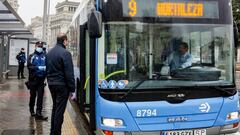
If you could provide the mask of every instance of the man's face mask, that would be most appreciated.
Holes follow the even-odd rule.
[[[43,52],[43,48],[39,47],[37,47],[36,50],[37,52],[42,53]]]

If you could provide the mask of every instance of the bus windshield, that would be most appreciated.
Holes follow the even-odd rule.
[[[107,81],[113,80],[117,82],[120,80],[124,80],[129,83],[124,88],[128,89],[134,87],[138,82],[142,82],[137,89],[162,88],[177,86],[214,86],[233,85],[233,45],[232,24],[185,24],[181,23],[177,24],[164,24],[134,23],[117,23],[108,23],[104,24],[104,35],[102,38],[105,45],[104,48],[104,74]]]

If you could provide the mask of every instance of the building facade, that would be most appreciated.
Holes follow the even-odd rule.
[[[19,7],[18,0],[8,0],[9,3],[16,12],[17,12]]]
[[[43,24],[43,18],[38,16],[35,17],[31,19],[31,23],[30,28],[34,35],[34,38],[36,38],[40,40],[42,37],[42,31],[43,27],[42,22]]]
[[[42,40],[43,28],[43,18],[38,16],[35,17],[31,19],[31,23],[29,27],[34,36],[34,38],[37,38],[38,40]],[[47,26],[47,40],[43,42],[46,42],[48,46],[49,42],[50,44],[50,39],[49,35],[51,34],[50,23],[52,15],[49,15],[48,18],[48,22],[46,26]]]
[[[66,32],[72,20],[72,17],[75,12],[77,8],[80,3],[78,2],[74,2],[66,0],[67,1],[62,2],[57,4],[55,8],[56,10],[56,14],[52,16],[51,15],[50,24],[51,34],[50,41],[50,45],[49,43],[50,49],[56,42],[56,38],[58,34],[62,32]]]

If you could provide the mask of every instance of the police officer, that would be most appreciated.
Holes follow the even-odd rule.
[[[18,74],[17,72],[18,76],[18,79],[20,79],[20,75],[21,73],[21,78],[24,79],[25,78],[24,75],[24,65],[26,61],[26,57],[25,53],[24,48],[21,48],[21,51],[17,54],[16,58],[18,61],[19,66],[18,67]]]
[[[47,120],[49,118],[42,115],[42,107],[44,91],[44,83],[46,76],[46,57],[43,51],[43,46],[42,42],[38,41],[37,43],[36,41],[35,49],[34,53],[30,55],[27,62],[27,66],[29,71],[29,78],[28,82],[30,90],[30,98],[29,107],[31,115],[31,116],[35,116],[35,119],[43,120]],[[35,115],[34,109],[36,96],[37,94],[37,104],[36,113]]]
[[[61,135],[61,129],[64,118],[64,113],[70,93],[75,91],[75,84],[73,68],[73,64],[71,54],[70,52],[66,50],[66,48],[68,44],[68,40],[66,35],[64,34],[60,34],[57,38],[57,43],[47,54],[47,77],[48,83],[52,97],[53,103],[52,115],[51,120],[51,131],[50,135]]]

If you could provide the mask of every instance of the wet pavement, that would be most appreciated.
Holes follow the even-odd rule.
[[[43,105],[43,115],[48,117],[48,121],[35,120],[35,118],[30,116],[28,105],[29,99],[29,92],[24,85],[25,80],[18,80],[9,78],[4,84],[0,84],[0,135],[49,135],[50,131],[50,126],[51,112],[52,102],[50,93],[47,87],[45,87],[45,91]],[[68,102],[67,108],[65,112],[65,117],[64,122],[62,128],[62,135],[88,135],[89,131],[87,126],[84,122],[83,116],[81,115],[76,107],[72,101],[72,103]]]

